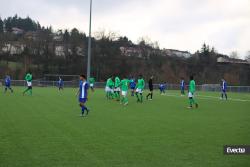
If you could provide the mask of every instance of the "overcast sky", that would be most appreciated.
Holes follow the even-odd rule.
[[[240,55],[243,58],[250,49],[250,0],[122,0],[93,0],[93,31],[97,31],[103,29],[114,31],[123,36],[128,36],[132,41],[137,42],[140,37],[148,36],[153,41],[158,41],[161,48],[167,48],[183,50],[194,52],[199,49],[204,42],[216,48],[220,53],[229,54],[233,51],[237,51]],[[56,29],[70,29],[74,27],[88,33],[88,24],[89,0],[0,0],[0,16],[3,18],[17,14],[23,17],[29,16],[38,21],[44,26],[51,25]]]

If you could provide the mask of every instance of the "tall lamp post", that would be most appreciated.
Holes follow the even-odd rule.
[[[87,68],[87,79],[89,80],[91,73],[91,35],[92,19],[92,0],[90,0],[90,16],[89,20],[90,18],[89,23],[89,32],[88,47],[88,53]]]

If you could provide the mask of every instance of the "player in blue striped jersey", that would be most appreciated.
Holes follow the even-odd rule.
[[[166,82],[159,85],[160,94],[162,95],[165,95],[166,86]]]
[[[136,86],[136,82],[134,78],[132,77],[130,80],[130,86],[131,92],[131,96],[134,96]]]
[[[181,90],[181,96],[184,96],[185,94],[185,82],[183,78],[181,78],[180,88]]]
[[[221,88],[222,92],[221,95],[221,99],[224,99],[224,95],[225,97],[226,101],[228,97],[227,94],[227,83],[223,78],[222,80]]]
[[[64,83],[61,77],[59,77],[58,83],[58,87],[59,91],[62,90],[63,90]]]
[[[82,112],[81,116],[83,117],[84,115],[85,110],[87,111],[86,115],[88,115],[89,111],[90,110],[86,107],[86,103],[88,99],[88,93],[89,85],[86,79],[86,76],[84,75],[80,75],[80,78],[79,89],[77,93],[77,94],[79,97],[79,104],[81,108]]]
[[[11,87],[11,81],[10,76],[6,75],[5,82],[5,89],[4,93],[6,93],[8,89],[12,92],[10,93],[13,93],[13,89]]]

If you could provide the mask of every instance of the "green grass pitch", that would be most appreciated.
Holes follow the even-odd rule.
[[[77,166],[82,167],[114,167],[161,167],[165,166],[174,167],[230,167],[239,166],[243,167],[250,166],[250,155],[230,156],[223,155],[223,146],[229,144],[233,145],[250,144],[250,94],[243,94],[229,93],[230,101],[224,101],[217,99],[220,93],[200,92],[197,98],[200,108],[191,110],[187,109],[188,103],[187,97],[180,97],[177,91],[168,92],[166,96],[161,96],[157,90],[153,101],[146,101],[142,104],[137,104],[134,98],[129,97],[129,105],[125,107],[114,101],[107,101],[103,90],[97,90],[94,94],[90,93],[87,105],[92,111],[87,118],[80,118],[80,110],[75,95],[76,89],[66,89],[61,93],[55,88],[34,88],[32,96],[22,96],[23,87],[14,87],[15,94],[0,94],[0,167],[34,167],[38,166],[51,167]]]

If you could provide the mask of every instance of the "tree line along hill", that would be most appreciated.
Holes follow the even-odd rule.
[[[186,51],[182,51],[170,49],[160,49],[157,44],[142,38],[137,45],[126,37],[119,36],[112,32],[100,31],[92,40],[92,59],[91,70],[92,75],[98,81],[104,81],[112,74],[122,76],[136,76],[142,73],[147,80],[152,74],[157,82],[179,83],[181,77],[187,80],[191,74],[195,76],[198,84],[210,84],[219,83],[221,78],[226,79],[230,85],[250,85],[250,66],[249,62],[238,59],[233,59],[219,53],[213,48],[205,44],[198,51],[193,54]],[[13,79],[22,79],[26,71],[32,71],[34,78],[40,78],[47,74],[75,74],[86,73],[87,55],[88,37],[77,29],[67,30],[59,30],[55,31],[51,26],[47,27],[41,26],[39,22],[35,21],[30,18],[21,18],[16,15],[13,17],[9,17],[5,19],[0,19],[0,74],[1,78],[7,74],[11,75]]]

